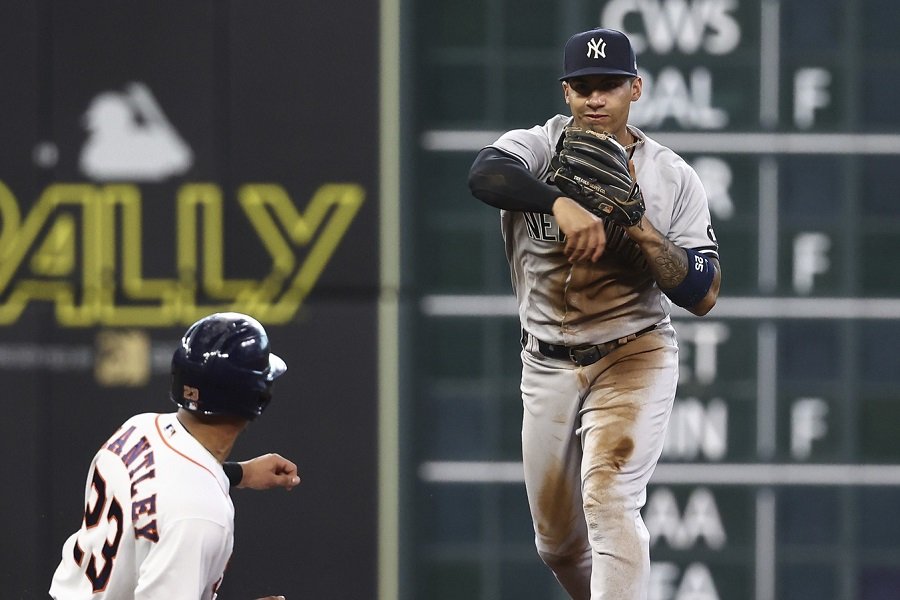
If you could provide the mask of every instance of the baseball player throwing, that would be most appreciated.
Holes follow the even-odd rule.
[[[526,487],[538,553],[571,597],[577,600],[636,600],[648,598],[649,536],[640,515],[649,481],[661,453],[678,380],[678,346],[670,318],[670,301],[701,317],[716,304],[721,273],[705,190],[693,169],[676,154],[627,123],[631,103],[640,99],[642,87],[632,46],[624,33],[596,28],[572,36],[565,45],[562,90],[572,116],[556,115],[540,126],[509,131],[479,153],[470,171],[469,186],[475,197],[501,210],[501,226],[522,328],[523,461]]]
[[[290,489],[299,483],[295,464],[273,453],[240,463],[223,463],[246,424],[262,413],[270,401],[273,381],[285,372],[286,364],[271,351],[265,329],[254,318],[237,313],[216,313],[193,324],[184,335],[172,361],[171,398],[180,408],[170,414],[142,413],[126,421],[99,449],[91,464],[86,481],[84,513],[80,529],[66,540],[49,592],[54,600],[214,600],[233,548],[234,509],[229,493],[230,484],[258,489],[281,487]]]

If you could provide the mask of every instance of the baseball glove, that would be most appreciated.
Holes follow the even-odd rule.
[[[632,226],[639,222],[646,209],[639,186],[632,178],[629,170],[627,153],[623,146],[610,134],[574,127],[566,127],[564,134],[563,146],[558,155],[551,160],[552,180],[563,193],[576,201],[587,210],[600,217],[625,226]]]

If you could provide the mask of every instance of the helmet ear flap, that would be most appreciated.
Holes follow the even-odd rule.
[[[251,317],[238,313],[216,313],[198,321],[188,328],[173,355],[170,397],[178,406],[196,414],[213,415],[232,415],[252,420],[261,414],[271,402],[273,381],[288,369],[282,358],[270,352],[268,336],[261,324]]]
[[[262,414],[268,406],[272,399],[271,384],[265,390],[260,392],[257,397],[257,402],[256,407],[257,414]]]

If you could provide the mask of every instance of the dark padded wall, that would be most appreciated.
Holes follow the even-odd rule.
[[[154,2],[11,0],[0,6],[0,251],[0,383],[3,418],[0,445],[7,467],[0,508],[7,517],[0,545],[0,586],[3,598],[44,598],[64,540],[79,524],[87,466],[96,448],[132,413],[172,411],[167,395],[169,357],[183,330],[201,314],[225,309],[258,315],[290,369],[276,387],[272,406],[238,441],[231,458],[243,459],[272,450],[298,462],[304,483],[292,492],[235,490],[236,548],[219,598],[252,598],[279,593],[294,598],[370,598],[375,596],[377,499],[376,382],[378,58],[377,3],[301,3],[289,1],[162,0]],[[88,111],[100,97],[110,100],[98,130],[89,129]],[[116,109],[129,115],[131,130],[115,129]],[[94,163],[82,160],[90,144],[103,145]],[[252,214],[242,210],[241,198],[257,208]]]

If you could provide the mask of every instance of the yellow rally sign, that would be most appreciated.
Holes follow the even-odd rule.
[[[271,184],[245,184],[237,190],[238,201],[264,249],[272,259],[270,270],[257,279],[225,279],[223,260],[223,202],[221,190],[214,184],[185,184],[178,190],[175,216],[177,275],[173,280],[143,277],[143,239],[140,190],[133,185],[50,184],[23,222],[17,201],[7,186],[0,182],[0,325],[15,323],[31,300],[53,302],[58,323],[66,327],[105,326],[166,326],[190,324],[210,312],[236,310],[248,313],[268,324],[289,322],[315,284],[363,202],[365,193],[361,185],[331,182],[318,187],[304,213],[300,213],[282,186]]]

